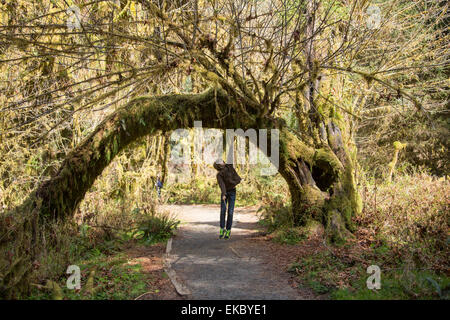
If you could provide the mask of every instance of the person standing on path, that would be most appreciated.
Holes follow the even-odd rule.
[[[221,158],[215,161],[213,166],[218,172],[216,177],[221,191],[221,201],[220,222],[220,226],[219,239],[229,239],[231,234],[231,230],[233,218],[234,208],[236,197],[236,187],[241,181],[241,177],[237,173],[234,168],[232,164],[225,164]],[[226,222],[226,230],[225,227],[225,216],[226,212],[228,212]]]
[[[158,198],[162,197],[161,196],[161,190],[163,186],[163,184],[160,179],[160,177],[158,174],[155,185],[157,190]]]

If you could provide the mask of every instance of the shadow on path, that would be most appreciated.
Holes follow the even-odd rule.
[[[260,233],[257,227],[258,219],[254,210],[247,210],[239,208],[235,212],[231,240],[218,240],[218,232],[219,206],[175,205],[166,207],[171,211],[182,221],[178,234],[173,240],[172,249],[169,258],[172,268],[180,279],[191,291],[190,299],[275,299],[302,299],[298,292],[288,284],[289,277],[283,271],[275,272],[271,266],[266,264],[260,253],[247,247],[244,242]]]

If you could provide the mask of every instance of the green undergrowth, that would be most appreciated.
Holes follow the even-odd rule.
[[[154,207],[136,208],[130,211],[110,213],[108,220],[100,219],[91,220],[85,217],[83,222],[77,224],[73,222],[62,225],[55,225],[46,233],[42,235],[46,241],[41,243],[40,254],[33,263],[34,272],[30,276],[28,280],[30,289],[15,298],[21,299],[133,299],[145,292],[154,292],[151,276],[142,271],[141,265],[134,262],[132,266],[125,252],[129,249],[146,248],[165,242],[174,235],[179,224],[169,213],[157,211]],[[81,290],[72,290],[67,288],[66,283],[69,276],[66,272],[69,265],[79,266],[81,270]]]
[[[253,168],[247,172],[241,173],[242,181],[237,187],[236,206],[250,206],[258,204],[268,204],[273,201],[280,201],[286,203],[289,197],[286,184],[279,174],[272,176],[261,176],[257,168]],[[187,182],[180,182],[169,184],[162,190],[163,197],[168,203],[175,204],[220,204],[220,190],[215,176],[206,177],[202,176]]]
[[[261,165],[252,165],[248,167],[238,167],[237,170],[242,179],[240,183],[237,187],[236,202],[236,206],[269,205],[274,202],[287,203],[289,200],[288,186],[280,174],[270,175],[261,175]],[[162,190],[163,200],[173,204],[220,204],[220,189],[217,182],[215,170],[206,174],[200,175],[187,181],[168,183]]]
[[[127,239],[136,239],[148,245],[167,241],[169,239],[174,235],[175,231],[180,223],[180,221],[175,219],[169,214],[163,214],[156,212],[152,212],[149,214],[147,214],[137,222],[137,224],[135,228],[127,232],[123,236]],[[134,214],[139,215],[140,208],[134,208]]]
[[[422,269],[417,269],[405,262],[394,266],[386,265],[378,260],[371,261],[367,260],[363,262],[335,255],[326,250],[305,257],[291,264],[288,271],[296,275],[300,287],[306,287],[312,289],[317,295],[327,295],[329,299],[344,300],[374,300],[439,299],[450,299],[450,278],[444,274]],[[381,271],[380,276],[380,289],[369,289],[366,282],[373,273],[366,273],[369,265],[378,265]]]
[[[220,204],[220,190],[217,182],[213,179],[207,179],[203,180],[194,180],[189,183],[179,183],[168,186],[166,190],[163,191],[166,195],[168,203],[175,204]],[[242,184],[237,188],[236,206],[250,206],[258,203],[258,198],[254,189],[247,184]]]
[[[379,290],[375,289],[369,290],[366,283],[366,278],[368,275],[361,270],[361,275],[360,280],[352,284],[352,288],[338,289],[331,294],[332,298],[338,300],[398,300],[419,299],[423,300],[427,299],[442,299],[448,300],[450,297],[450,278],[444,275],[438,275],[434,273],[421,270],[415,271],[411,271],[408,275],[401,269],[387,271],[382,273],[381,282],[381,287]]]
[[[141,264],[135,264],[132,265],[128,263],[129,259],[125,253],[116,251],[112,253],[109,247],[104,251],[103,248],[96,248],[87,252],[84,258],[74,263],[80,267],[81,273],[81,286],[80,290],[67,288],[66,284],[69,275],[62,275],[53,281],[57,284],[57,289],[51,288],[45,286],[33,289],[30,295],[27,299],[37,300],[48,299],[81,300],[101,300],[106,299],[110,300],[133,299],[144,293],[149,292],[158,293],[159,290],[152,283],[152,276],[143,272]],[[162,278],[167,276],[161,271]]]
[[[166,189],[163,189],[163,193],[167,198],[168,203],[175,204],[205,204],[220,203],[220,192],[217,186],[212,179],[206,180],[195,179],[191,182],[187,183],[176,183],[168,185]]]
[[[64,251],[68,257],[58,269],[52,267],[52,270],[60,270],[60,272],[52,275],[46,274],[41,274],[41,280],[33,284],[31,294],[22,298],[29,299],[95,299],[133,299],[146,292],[158,293],[157,287],[152,285],[153,276],[143,272],[141,264],[130,264],[130,259],[125,252],[128,248],[147,247],[161,243],[165,243],[175,232],[180,223],[168,214],[136,208],[130,214],[134,219],[131,228],[111,229],[105,227],[106,233],[98,230],[87,224],[80,224],[78,237],[73,239]],[[81,273],[81,290],[75,290],[67,288],[66,283],[68,276],[64,271],[70,265],[76,265],[80,267]],[[168,277],[161,271],[161,277]]]
[[[450,217],[448,208],[450,185],[445,178],[434,177],[422,172],[411,175],[398,175],[393,182],[379,181],[367,178],[360,191],[364,199],[364,211],[359,215],[352,218],[355,228],[352,238],[338,245],[329,243],[324,238],[327,233],[313,232],[317,226],[295,227],[289,207],[280,202],[271,202],[261,207],[261,223],[268,231],[273,242],[297,247],[298,253],[289,266],[289,271],[296,275],[299,286],[309,288],[319,295],[324,295],[332,299],[448,299],[450,286],[448,263],[448,248],[450,241],[448,234]],[[369,276],[366,269],[371,265],[379,266],[381,273],[381,289],[368,290],[366,282]]]

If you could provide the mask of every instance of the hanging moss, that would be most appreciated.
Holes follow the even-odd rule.
[[[202,120],[204,127],[218,127],[219,123],[216,116],[217,108],[221,109],[221,114],[229,114],[221,120],[220,126],[232,128],[236,118],[243,118],[237,109],[234,113],[224,112],[236,106],[230,102],[227,95],[222,89],[214,88],[199,94],[170,95],[153,97],[139,97],[109,116],[97,127],[95,131],[67,156],[61,167],[50,180],[43,183],[30,197],[31,202],[36,203],[37,199],[42,199],[41,216],[63,217],[70,216],[96,178],[103,170],[125,146],[145,135],[153,134],[159,130],[168,131],[182,127],[192,127],[195,120]]]
[[[389,170],[388,177],[388,182],[390,182],[392,181],[392,177],[394,173],[396,164],[397,164],[399,151],[406,147],[406,144],[402,143],[398,141],[395,141],[393,144],[395,151],[394,150],[394,155],[392,160],[388,165]]]
[[[318,221],[328,226],[342,223],[337,232],[342,235],[345,229],[351,229],[351,218],[361,205],[355,185],[351,164],[351,158],[345,148],[339,146],[344,142],[338,124],[332,125],[327,121],[329,145],[314,146],[314,139],[303,140],[287,129],[285,122],[261,117],[250,111],[242,101],[238,102],[235,97],[229,97],[226,91],[216,86],[200,94],[176,94],[160,96],[144,96],[135,99],[109,116],[77,147],[69,154],[61,167],[50,180],[42,183],[29,199],[28,203],[36,204],[38,200],[42,200],[42,207],[39,207],[40,216],[64,218],[72,215],[75,209],[97,177],[103,170],[126,146],[144,136],[160,132],[165,132],[184,127],[193,127],[195,121],[202,121],[203,127],[220,128],[280,128],[280,172],[288,183],[292,199],[292,206],[296,223],[306,223],[311,220]],[[314,183],[321,176],[325,183]]]

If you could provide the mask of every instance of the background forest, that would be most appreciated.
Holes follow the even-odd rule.
[[[118,153],[90,188],[76,209],[73,218],[32,222],[26,218],[34,213],[18,210],[36,188],[56,174],[66,158],[109,116],[137,97],[173,94],[198,94],[215,85],[243,95],[269,99],[272,115],[284,120],[289,129],[303,134],[311,125],[305,120],[313,109],[318,117],[342,123],[345,143],[355,164],[352,169],[357,190],[362,199],[362,212],[351,217],[355,226],[349,239],[343,242],[329,241],[324,226],[301,225],[294,216],[289,186],[281,175],[261,176],[258,165],[237,165],[236,169],[243,179],[238,191],[237,206],[256,206],[260,215],[260,223],[272,241],[288,246],[300,246],[318,236],[325,248],[289,264],[290,272],[318,294],[330,294],[330,298],[421,299],[448,298],[449,278],[449,143],[450,139],[448,2],[435,0],[380,0],[376,1],[330,0],[223,0],[116,0],[81,1],[69,0],[1,0],[0,10],[0,297],[8,298],[132,299],[147,291],[139,267],[129,268],[124,262],[123,249],[137,244],[149,246],[163,243],[173,235],[179,223],[163,207],[168,204],[219,204],[220,195],[212,165],[201,164],[182,167],[171,162],[172,141],[169,132],[158,130],[131,143]],[[380,292],[364,292],[365,267],[375,263],[387,266],[386,282]],[[63,290],[67,266],[76,262],[81,265],[88,279],[83,293]],[[216,51],[212,46],[222,47],[234,69],[224,80],[205,67]],[[158,174],[164,184],[161,197],[157,196],[155,185]],[[316,82],[314,97],[304,86]],[[314,46],[315,54],[309,65],[307,51]],[[308,17],[317,22],[312,34]],[[155,118],[168,116],[155,113]]]

